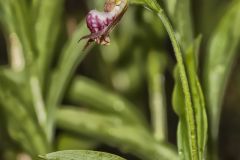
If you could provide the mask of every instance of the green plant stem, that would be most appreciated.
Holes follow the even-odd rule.
[[[202,92],[201,86],[199,81],[197,72],[198,70],[198,60],[199,50],[201,42],[201,35],[194,41],[194,35],[192,23],[191,10],[191,0],[184,0],[180,1],[176,0],[164,0],[167,7],[168,13],[175,28],[176,34],[178,35],[177,37],[184,55],[187,76],[189,84],[191,95],[192,104],[195,118],[196,126],[196,134],[198,145],[199,159],[205,156],[204,150],[206,149],[207,135],[208,126],[205,105],[205,101]],[[178,103],[179,97],[183,95],[176,90],[181,90],[178,76],[175,76],[175,83],[174,94],[173,98],[174,108],[180,119],[179,125],[180,127],[178,128],[182,132],[178,131],[178,139],[182,139],[182,141],[179,141],[179,151],[185,151],[190,149],[186,146],[183,141],[188,137],[184,135],[185,130],[181,127],[185,127],[184,123],[186,122],[185,117],[179,109],[181,107],[185,105]],[[190,156],[186,153],[183,158],[185,159]]]
[[[188,79],[187,78],[186,71],[183,59],[182,57],[183,55],[181,51],[180,47],[174,34],[174,31],[167,17],[164,13],[162,9],[159,9],[157,14],[162,21],[169,35],[170,39],[172,43],[176,58],[178,63],[179,71],[180,76],[182,84],[184,96],[185,96],[185,103],[186,107],[185,109],[186,113],[186,117],[189,131],[188,134],[190,142],[191,154],[192,159],[194,160],[198,160],[198,152],[197,154],[198,149],[197,145],[196,128],[196,124],[192,105],[190,92]]]
[[[181,46],[184,52],[185,55],[186,53],[188,48],[191,46],[194,39],[194,34],[191,13],[190,9],[191,5],[190,0],[180,0],[182,1],[176,0],[163,0],[166,6],[167,12],[175,28],[176,32],[178,35],[178,42],[181,42]]]
[[[179,74],[183,91],[185,104],[185,115],[187,126],[187,131],[189,140],[189,144],[188,145],[190,149],[191,159],[194,160],[199,160],[199,153],[197,135],[197,129],[196,122],[193,105],[192,102],[189,81],[187,77],[186,65],[185,65],[183,57],[184,55],[181,50],[180,46],[175,35],[175,33],[171,24],[168,18],[165,14],[163,10],[159,5],[156,0],[139,0],[139,4],[140,3],[144,1],[147,7],[156,14],[157,14],[160,19],[162,22],[169,36],[172,43],[176,59],[178,64],[177,63],[179,70]]]

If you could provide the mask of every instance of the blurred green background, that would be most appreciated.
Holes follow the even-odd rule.
[[[150,141],[148,131],[158,141],[164,139],[168,144],[169,148],[176,148],[177,140],[176,131],[177,133],[178,116],[173,112],[172,97],[174,85],[174,70],[176,62],[170,40],[161,22],[157,21],[157,17],[143,7],[131,5],[117,27],[111,35],[111,46],[93,46],[80,65],[73,60],[84,58],[76,54],[81,51],[82,45],[76,41],[88,33],[85,24],[85,17],[88,11],[92,9],[102,10],[104,0],[62,0],[51,9],[51,1],[43,9],[39,8],[41,2],[37,0],[0,0],[0,17],[1,21],[0,32],[0,60],[1,70],[0,91],[4,96],[0,96],[1,106],[7,106],[4,101],[11,101],[12,108],[8,110],[1,107],[0,112],[0,159],[7,160],[17,159],[22,160],[28,160],[25,153],[30,155],[58,150],[73,149],[85,149],[98,150],[113,153],[131,160],[138,160],[142,156],[146,158],[146,154],[155,153],[149,146],[149,152],[141,154],[142,150],[137,148],[146,143],[143,137],[136,136],[147,126],[146,141]],[[219,160],[240,160],[240,127],[239,123],[240,111],[239,107],[240,89],[240,65],[238,36],[234,42],[231,37],[227,40],[236,44],[234,52],[239,52],[233,56],[230,61],[231,70],[224,96],[219,98],[223,101],[219,129],[218,149]],[[205,84],[206,76],[204,70],[210,42],[220,21],[231,6],[235,3],[239,6],[238,0],[191,0],[190,11],[194,38],[201,34],[202,38],[198,61],[199,66],[197,71],[206,96]],[[37,150],[31,152],[31,143],[34,139],[35,134],[43,134],[41,123],[37,123],[39,117],[34,114],[31,105],[36,100],[31,93],[28,86],[28,79],[24,78],[25,74],[30,74],[30,87],[32,78],[39,73],[40,92],[46,107],[50,104],[61,105],[60,114],[55,110],[49,110],[47,117],[57,112],[57,125],[54,129],[50,142],[44,135],[42,139],[35,141],[45,141],[52,144],[40,144]],[[22,71],[21,55],[17,55],[19,50],[25,52],[29,41],[32,51],[38,53],[32,57],[43,57],[42,66],[40,61],[40,72],[36,69],[32,63],[39,63],[35,61],[26,61],[24,65],[27,71]],[[160,1],[173,24],[178,24],[184,16],[177,13],[171,15],[171,2],[181,7],[182,0]],[[19,102],[26,104],[27,113],[35,115],[29,121],[23,118],[10,119],[16,114],[26,114],[17,109]],[[158,103],[163,106],[158,119],[154,115],[153,111],[155,91],[159,94]],[[164,123],[160,124],[162,133],[154,135],[154,123],[156,119]],[[124,127],[111,130],[101,133],[108,125],[113,126],[119,123],[124,123]],[[31,12],[19,15],[20,10],[33,5]],[[190,35],[182,36],[177,30],[175,35],[182,40]],[[115,132],[119,137],[112,138],[107,132]],[[219,49],[223,48],[225,42],[218,44]],[[234,29],[239,36],[240,26]],[[29,127],[26,131],[17,125]],[[19,47],[18,41],[23,42],[23,48]],[[232,23],[228,16],[224,18],[229,20],[225,23]],[[16,33],[20,39],[16,39],[12,33]],[[8,67],[15,71],[8,73]],[[179,28],[183,27],[187,24],[182,23]],[[31,26],[40,23],[36,28]],[[21,131],[28,134],[22,136]],[[13,4],[12,9],[6,8]],[[18,99],[15,103],[11,98]],[[175,21],[174,17],[181,17]],[[85,27],[78,27],[81,23]],[[81,110],[82,114],[75,114]],[[121,122],[116,115],[120,115]],[[71,129],[70,122],[75,129]],[[135,123],[136,119],[141,126]],[[11,9],[13,15],[9,16]],[[36,105],[40,105],[41,99]],[[130,105],[130,111],[126,109]],[[45,146],[45,152],[41,145]],[[208,125],[210,131],[212,126]],[[125,141],[130,143],[129,147]],[[57,75],[67,75],[62,77]],[[157,77],[157,82],[153,79]],[[52,91],[50,86],[54,86]],[[131,114],[136,113],[136,117]]]

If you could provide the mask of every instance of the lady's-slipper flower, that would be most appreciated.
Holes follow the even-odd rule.
[[[128,7],[128,5],[127,0],[107,0],[105,3],[104,8],[104,12],[100,12],[96,10],[91,10],[88,14],[86,18],[87,26],[92,34],[90,34],[81,38],[80,40],[84,39],[88,39],[88,41],[84,48],[85,50],[90,43],[95,41],[98,44],[105,45],[109,45],[110,41],[109,34],[112,30],[118,23],[126,11]]]

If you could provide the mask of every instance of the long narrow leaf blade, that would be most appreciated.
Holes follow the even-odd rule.
[[[166,103],[165,90],[164,86],[165,82],[165,78],[164,74],[166,67],[166,58],[162,52],[159,53],[155,51],[152,51],[148,53],[147,67],[148,65],[148,83],[149,97],[151,116],[154,131],[154,135],[157,141],[163,141],[167,140],[167,120]]]
[[[141,124],[142,121],[145,125],[146,124],[146,120],[145,120],[143,115],[139,111],[136,106],[124,98],[119,95],[108,90],[92,80],[88,79],[87,77],[79,76],[73,80],[73,81],[68,91],[66,96],[69,101],[78,105],[84,104],[85,105],[89,108],[98,111],[106,113],[113,113],[119,115],[120,115],[131,121],[136,123]]]
[[[45,160],[79,160],[124,160],[124,159],[118,156],[112,154],[101,152],[85,150],[64,150],[66,151],[61,151],[50,153],[46,155],[41,156],[39,157]]]
[[[176,153],[172,148],[165,144],[157,143],[149,132],[145,129],[139,126],[128,124],[118,117],[110,115],[106,116],[98,113],[82,111],[77,109],[67,108],[69,109],[62,109],[58,111],[57,122],[58,127],[65,130],[72,131],[72,132],[88,136],[98,140],[103,143],[122,149],[123,151],[131,153],[141,158],[149,160],[161,160],[159,159],[167,160],[171,160],[178,159]]]
[[[231,72],[232,67],[236,59],[238,53],[237,50],[240,40],[240,1],[235,0],[230,6],[220,22],[212,36],[208,46],[207,53],[205,58],[204,73],[203,77],[204,83],[204,90],[206,97],[207,107],[209,114],[210,120],[211,136],[212,141],[213,139],[212,145],[217,145],[218,134],[221,108],[224,96],[224,92]]]
[[[73,36],[64,47],[64,48],[60,56],[60,59],[55,69],[52,74],[50,85],[46,99],[46,102],[48,115],[47,120],[48,118],[48,138],[52,140],[54,122],[55,116],[56,108],[59,102],[62,100],[64,92],[66,88],[66,86],[69,82],[78,64],[82,62],[88,52],[88,50],[87,50],[83,52],[82,50],[86,42],[82,40],[79,44],[78,42],[79,38],[83,35],[87,34],[88,30],[86,26],[85,27],[84,22],[83,22],[79,24],[79,25]]]

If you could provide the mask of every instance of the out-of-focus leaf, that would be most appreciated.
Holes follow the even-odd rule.
[[[37,74],[38,72],[34,63],[36,55],[34,42],[33,37],[33,32],[32,23],[29,16],[29,7],[26,1],[19,1],[7,0],[5,5],[6,9],[4,10],[5,14],[9,16],[11,23],[6,26],[10,28],[7,29],[7,37],[9,38],[10,46],[9,45],[10,50],[9,54],[11,67],[14,71],[20,72],[25,74],[26,82],[22,83],[23,90],[29,90],[30,94],[26,94],[33,96],[30,98],[23,94],[23,95],[20,94],[21,99],[26,98],[23,100],[27,101],[33,105],[38,119],[41,124],[46,124],[46,116],[44,111],[45,107],[42,100],[41,94],[41,90]],[[20,86],[18,83],[16,89]],[[15,91],[17,92],[24,93],[20,91]],[[25,106],[30,106],[29,104]],[[24,71],[22,70],[27,69]]]
[[[17,98],[23,103],[25,107],[28,111],[33,117],[35,115],[34,110],[31,105],[32,105],[32,102],[30,94],[30,89],[28,85],[27,84],[28,81],[26,72],[16,72],[11,70],[7,68],[2,68],[4,67],[0,68],[0,84],[4,86],[5,88],[6,89],[11,90],[15,97],[19,97]]]
[[[8,1],[0,2],[1,3],[2,3],[0,8],[4,14],[2,20],[3,18],[3,24],[6,28],[5,29],[7,32],[7,36],[11,36],[12,33],[16,34],[18,38],[20,41],[23,51],[25,60],[27,65],[31,64],[33,61],[35,55],[33,45],[31,32],[30,23],[29,19],[27,18],[29,14],[28,13],[26,1],[20,1],[6,0]]]
[[[34,119],[29,114],[24,107],[24,105],[19,100],[14,97],[10,90],[9,90],[5,87],[1,85],[0,84],[0,89],[5,91],[4,93],[0,91],[0,102],[2,107],[3,107],[5,114],[7,114],[8,115],[7,120],[9,124],[9,130],[11,134],[11,137],[15,140],[28,152],[33,155],[35,154],[44,153],[48,151],[48,145],[46,140],[42,131],[36,123],[34,123]]]
[[[162,159],[165,160],[171,160],[178,159],[175,151],[170,147],[168,145],[156,142],[150,133],[145,129],[140,126],[137,126],[128,124],[123,120],[116,116],[106,115],[93,112],[89,112],[83,111],[76,109],[69,108],[67,109],[62,109],[58,111],[57,123],[59,128],[63,129],[84,135],[91,137],[111,146],[117,147],[126,152],[131,153],[143,159],[154,160],[158,160]]]
[[[46,116],[44,103],[41,96],[41,92],[39,88],[40,87],[37,78],[33,76],[32,75],[30,79],[27,71],[17,72],[11,70],[6,68],[0,68],[0,83],[9,89],[24,105],[27,110],[28,110],[29,114],[35,118],[36,117],[39,123],[44,128],[46,124]]]
[[[225,11],[227,5],[226,1],[227,2],[231,3],[233,1],[215,0],[204,0],[197,2],[195,5],[197,4],[199,6],[197,12],[197,18],[196,16],[198,26],[197,26],[201,32],[204,36],[204,40],[209,40],[210,37],[212,33],[216,27],[218,22],[223,15]],[[213,11],[214,9],[214,13]]]
[[[78,43],[79,39],[84,35],[88,35],[88,30],[84,23],[85,22],[83,22],[79,24],[79,25],[73,36],[64,47],[62,52],[60,56],[60,60],[58,61],[57,65],[52,74],[50,84],[47,93],[48,93],[46,99],[47,110],[48,116],[47,115],[48,123],[48,128],[47,126],[49,140],[52,140],[54,122],[56,109],[58,105],[58,104],[62,99],[66,86],[72,77],[72,75],[78,65],[84,58],[87,54],[89,50],[89,49],[83,51],[84,46],[87,42],[83,40]]]
[[[133,47],[132,45],[131,50],[132,58],[129,59],[127,64],[121,67],[117,67],[113,69],[113,71],[111,79],[114,89],[126,95],[130,95],[135,93],[139,90],[136,90],[141,86],[143,79],[144,74],[140,71],[144,69],[144,68],[142,64],[144,63],[142,59],[144,54],[142,50],[143,49],[138,46],[139,47]]]
[[[91,150],[97,147],[98,145],[98,141],[97,143],[95,139],[90,139],[89,137],[85,136],[83,136],[79,137],[79,136],[75,134],[65,133],[60,133],[60,134],[57,139],[57,150],[70,150],[74,149],[81,150]]]
[[[64,4],[64,0],[41,0],[39,3],[39,9],[38,16],[36,19],[35,27],[36,39],[35,39],[38,52],[38,58],[39,68],[41,80],[43,80],[43,75],[44,77],[49,68],[49,66],[53,56],[53,51],[56,44],[58,34],[59,34],[61,23],[61,18],[63,10]],[[31,7],[35,7],[37,6],[33,6]]]
[[[126,118],[126,120],[130,120],[131,121],[136,123],[134,124],[141,124],[142,121],[145,125],[146,123],[145,119],[144,121],[144,116],[139,111],[136,106],[122,97],[117,94],[111,92],[105,88],[101,86],[96,82],[85,77],[81,76],[74,79],[72,84],[69,89],[67,95],[67,99],[72,102],[78,104],[78,105],[83,104],[97,111],[108,113],[114,113],[119,115],[122,117]]]
[[[190,0],[180,0],[182,1],[176,0],[163,0],[166,6],[166,9],[171,20],[172,20],[175,31],[176,36],[181,44],[181,46],[184,52],[186,51],[191,44],[194,38],[193,37],[192,16],[191,18],[191,15]]]
[[[208,46],[207,53],[205,58],[204,73],[203,78],[204,82],[204,86],[208,111],[209,112],[211,133],[211,139],[213,140],[212,144],[217,143],[219,123],[220,119],[221,107],[223,101],[225,89],[231,72],[231,69],[233,65],[237,55],[237,49],[239,45],[240,37],[240,2],[236,0],[230,6],[225,14],[222,18],[220,22],[212,36]]]
[[[148,75],[148,86],[150,103],[151,117],[154,131],[154,135],[157,141],[163,141],[167,140],[167,120],[166,113],[167,115],[166,108],[165,90],[164,86],[165,80],[164,74],[166,67],[167,63],[167,59],[162,52],[159,53],[155,51],[152,51],[148,53],[147,67],[148,67],[147,71]]]
[[[5,1],[1,0],[0,3],[0,22],[3,27],[4,30],[6,30],[4,31],[8,33],[13,32],[15,27],[14,26],[13,18],[11,17],[13,17],[12,13],[10,9],[11,7],[9,1]]]
[[[144,5],[145,4],[144,0],[130,0],[130,3],[133,4],[139,4]]]
[[[158,44],[164,42],[165,38],[166,38],[167,34],[162,23],[160,22],[162,21],[156,21],[157,16],[153,14],[147,10],[143,10],[143,21],[144,25],[146,25],[148,29],[151,29],[152,27],[153,33],[154,34],[149,34],[149,32],[147,32],[147,34],[148,36],[144,38],[150,39],[156,37],[156,39],[152,39],[151,43],[153,43],[153,41],[157,39],[157,41],[156,45],[158,46]],[[150,25],[151,27],[151,28],[149,27]],[[145,31],[144,33],[146,33]]]
[[[61,151],[50,153],[46,155],[41,156],[39,157],[45,160],[124,160],[124,159],[118,156],[112,154],[101,152],[85,150],[64,150],[66,151]]]
[[[2,152],[0,153],[5,154],[3,153],[7,151],[11,149],[9,148],[12,148],[13,144],[13,142],[10,138],[9,133],[7,131],[7,116],[9,115],[4,114],[4,110],[2,106],[1,105],[0,103],[0,115],[1,119],[0,124],[0,149]],[[0,156],[0,157],[4,157],[5,156]]]
[[[13,139],[19,143],[27,152],[33,155],[39,153],[43,153],[48,150],[48,145],[45,138],[44,134],[41,129],[38,125],[36,118],[35,113],[32,107],[32,103],[30,89],[28,85],[27,73],[23,72],[15,72],[10,70],[6,68],[0,68],[0,89],[5,92],[0,92],[0,103],[3,110],[6,115],[8,115],[6,118],[9,133]],[[19,123],[25,124],[20,126]],[[33,135],[30,138],[29,135]]]

